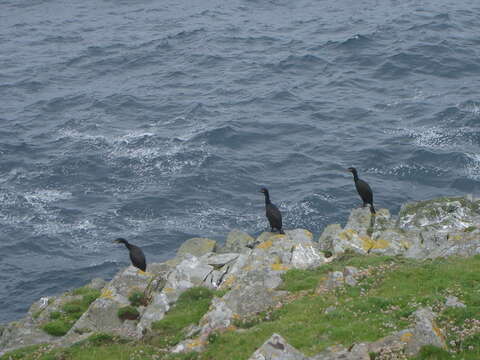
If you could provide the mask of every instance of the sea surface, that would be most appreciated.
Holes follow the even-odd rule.
[[[111,242],[120,235],[143,248],[149,262],[159,262],[173,256],[180,243],[193,236],[209,237],[222,241],[233,227],[256,235],[267,228],[260,186],[267,186],[284,215],[285,228],[307,228],[318,236],[328,223],[345,223],[350,210],[361,203],[346,167],[354,166],[373,189],[376,207],[397,212],[403,202],[447,195],[480,194],[480,2],[476,0],[334,0],[234,0],[230,1],[146,0],[0,0],[0,305],[0,323],[23,317],[30,304],[41,296],[54,295],[82,285],[94,277],[110,278],[129,263],[127,249]]]

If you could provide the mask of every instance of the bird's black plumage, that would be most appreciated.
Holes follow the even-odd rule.
[[[372,214],[375,214],[375,210],[373,204],[373,193],[368,183],[360,179],[359,180],[358,174],[356,169],[352,167],[351,167],[347,170],[353,174],[355,186],[363,202],[363,206],[370,205],[370,210]]]
[[[276,228],[280,234],[284,234],[284,233],[282,229],[282,217],[281,213],[277,207],[270,200],[269,193],[267,189],[263,188],[259,191],[262,192],[265,196],[265,197],[266,216],[270,224],[271,230],[273,232],[274,232]]]
[[[129,251],[130,258],[133,265],[139,269],[143,271],[146,271],[146,259],[144,254],[141,248],[132,244],[131,244],[126,240],[122,238],[119,238],[114,241],[118,243],[123,243],[127,248]]]

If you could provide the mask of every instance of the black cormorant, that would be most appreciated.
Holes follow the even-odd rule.
[[[132,264],[139,269],[144,272],[146,271],[146,261],[145,256],[143,252],[139,247],[129,243],[128,241],[122,238],[119,238],[114,241],[118,243],[122,243],[129,249],[129,253]]]
[[[353,174],[356,189],[361,198],[363,202],[363,206],[364,208],[367,204],[370,205],[370,210],[372,214],[375,214],[375,210],[373,204],[373,194],[371,189],[367,182],[363,181],[364,180],[359,179],[357,171],[354,167],[349,167],[351,168],[346,169]]]
[[[270,224],[271,230],[272,233],[276,228],[280,234],[284,234],[283,230],[282,229],[282,217],[281,213],[277,207],[272,203],[271,203],[268,190],[265,188],[261,188],[260,192],[262,192],[265,196],[265,198],[266,216]]]

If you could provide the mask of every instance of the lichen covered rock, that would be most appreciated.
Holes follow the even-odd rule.
[[[307,357],[287,343],[284,338],[277,334],[273,334],[260,348],[256,350],[249,360],[307,360]]]

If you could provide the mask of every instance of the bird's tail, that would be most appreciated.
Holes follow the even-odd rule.
[[[371,214],[376,214],[375,208],[374,208],[373,204],[370,204],[370,208]]]

